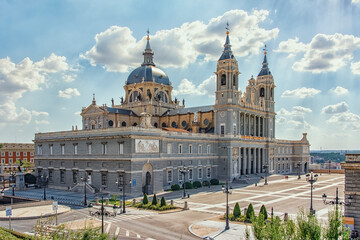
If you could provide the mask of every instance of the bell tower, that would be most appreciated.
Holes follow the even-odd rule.
[[[217,71],[215,72],[216,76],[216,100],[215,105],[231,104],[238,104],[239,95],[238,90],[238,76],[240,73],[238,70],[238,63],[233,54],[231,48],[229,37],[229,26],[227,23],[226,41],[224,45],[224,49],[222,54],[218,61],[217,66]]]
[[[240,94],[241,94],[238,90],[238,76],[240,73],[238,70],[238,63],[234,56],[232,52],[231,47],[229,36],[229,26],[227,23],[226,32],[226,39],[223,52],[219,59],[217,64],[216,79],[216,89],[215,93],[216,97],[215,102],[215,133],[221,135],[234,134],[236,135],[238,131],[238,122],[239,122],[237,118],[236,107],[239,103]]]

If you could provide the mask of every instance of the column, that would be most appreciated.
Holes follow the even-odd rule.
[[[258,166],[257,155],[257,148],[254,148],[253,153],[254,151],[254,158],[253,156],[254,161],[253,159],[254,163],[254,173],[258,173],[257,170]],[[255,117],[254,118],[255,120]]]
[[[247,171],[248,164],[247,163],[247,148],[243,148],[243,153],[244,159],[243,157],[244,163],[244,174],[245,176],[248,172]]]
[[[261,135],[261,130],[260,132],[261,124],[261,118],[262,117],[258,116],[258,134],[259,138]]]
[[[248,136],[252,135],[251,134],[251,125],[250,118],[250,114],[248,114]]]
[[[241,175],[242,167],[242,160],[241,147],[238,148],[238,154],[239,152],[238,156],[239,154],[238,161],[238,171],[239,177]]]

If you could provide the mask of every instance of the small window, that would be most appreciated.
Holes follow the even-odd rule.
[[[225,132],[225,125],[223,124],[221,125],[220,126],[220,135],[223,136],[224,136]]]
[[[226,85],[226,75],[224,74],[222,75],[221,76],[221,83],[222,87],[224,85]]]
[[[12,164],[13,163],[13,159],[9,159],[9,163]]]
[[[107,143],[102,143],[102,153],[103,155],[107,154]]]
[[[16,156],[20,156],[20,152],[16,152]]]
[[[62,170],[60,172],[60,181],[61,183],[65,183],[65,172],[66,171]]]
[[[101,176],[101,182],[103,186],[106,186],[107,184],[107,174],[106,173],[102,173]]]
[[[126,127],[126,122],[124,121],[120,124],[124,127]]]
[[[5,164],[5,158],[2,158],[1,161],[2,164]]]
[[[198,154],[201,154],[202,152],[202,145],[200,143],[198,146]]]
[[[53,144],[49,145],[49,149],[50,155],[53,155],[53,145],[51,145]]]
[[[64,155],[65,153],[65,146],[63,143],[61,146],[61,155]]]
[[[166,123],[164,122],[163,121],[162,126],[163,128],[167,127]]]
[[[189,144],[189,152],[191,155],[192,151],[192,146],[193,145]]]
[[[37,150],[38,155],[42,155],[42,145],[38,145]],[[11,153],[10,151],[9,156],[12,156],[12,152]]]
[[[200,166],[198,169],[198,179],[202,179],[202,169]]]
[[[178,153],[181,154],[182,152],[182,144],[179,144],[178,147]]]
[[[87,145],[88,150],[88,154],[92,154],[92,144],[91,143]]]
[[[193,169],[191,169],[193,168],[189,169],[188,176],[190,181],[191,180],[193,179]]]
[[[78,145],[76,144],[74,144],[74,154],[77,155],[78,153]]]
[[[123,174],[119,174],[118,177],[118,187],[123,187],[124,183],[124,175]]]
[[[186,121],[182,121],[182,127],[185,128],[186,128],[187,124],[187,122]]]
[[[172,182],[172,170],[167,170],[167,180],[168,182]]]
[[[233,79],[233,86],[236,86],[236,76],[234,74]]]
[[[211,152],[211,145],[207,145],[207,153],[210,154]]]
[[[207,178],[211,178],[211,169],[209,166],[207,169]]]
[[[122,154],[124,154],[124,143],[119,143],[119,152],[120,156]]]
[[[167,153],[170,154],[172,153],[172,144],[170,143],[168,144],[167,145]]]
[[[178,170],[178,175],[179,181],[183,181],[183,172],[182,174],[181,169]]]
[[[76,184],[77,183],[77,179],[78,175],[77,171],[73,171],[73,183]]]
[[[266,89],[262,88],[260,90],[260,97],[264,97],[265,95],[265,90]]]
[[[176,128],[176,122],[174,120],[171,124],[172,127],[175,128]]]
[[[48,172],[48,179],[49,181],[53,181],[53,172],[54,171],[50,170]]]

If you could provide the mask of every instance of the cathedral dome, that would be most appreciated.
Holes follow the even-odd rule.
[[[127,80],[127,85],[129,84],[145,82],[155,82],[160,84],[169,85],[170,85],[170,82],[168,77],[165,72],[155,66],[151,65],[144,65],[143,63],[143,65],[139,67],[132,71]]]

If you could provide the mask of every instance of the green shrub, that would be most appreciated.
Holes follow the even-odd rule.
[[[161,198],[161,202],[160,206],[162,207],[167,205],[166,202],[165,198],[163,197]]]
[[[152,200],[152,205],[157,205],[158,203],[157,197],[155,193]]]
[[[234,208],[233,213],[235,219],[240,217],[241,215],[241,211],[238,203],[236,203]]]
[[[205,186],[210,186],[210,182],[208,181],[203,181],[202,185]]]
[[[250,222],[254,219],[255,215],[254,209],[251,203],[250,203],[247,210],[246,215],[245,221],[246,219],[246,221],[250,221]]]
[[[114,201],[116,203],[118,199],[119,195],[112,195],[111,199],[113,203]]]
[[[185,182],[185,188],[188,189],[193,189],[193,184],[190,182]]]
[[[201,182],[197,181],[194,181],[193,186],[195,188],[201,188],[202,186]]]
[[[171,187],[172,192],[173,191],[177,191],[181,189],[180,188],[179,184],[173,184]]]
[[[217,179],[211,179],[210,182],[211,185],[219,185],[219,180]]]
[[[145,205],[149,203],[148,197],[146,193],[145,193],[143,197],[142,203]]]
[[[260,213],[262,213],[264,217],[265,220],[269,219],[268,218],[268,214],[265,206],[263,205],[262,204],[260,211]]]
[[[27,173],[24,175],[25,181],[25,183],[28,184],[36,184],[36,177],[33,175],[29,173]]]

